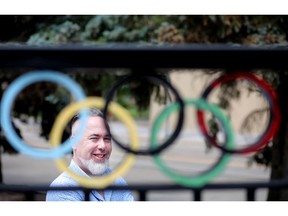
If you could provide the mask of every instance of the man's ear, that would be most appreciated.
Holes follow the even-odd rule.
[[[72,147],[73,152],[77,147],[76,148],[77,144],[76,142]],[[72,135],[68,138],[71,140],[75,138],[75,137],[76,136]]]

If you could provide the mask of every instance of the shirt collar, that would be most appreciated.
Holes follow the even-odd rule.
[[[69,166],[69,169],[75,173],[82,176],[89,178],[92,178],[82,170],[76,162],[72,159]],[[110,200],[112,195],[112,191],[110,190],[104,190],[104,195],[105,193],[104,197],[105,197],[104,199]],[[97,192],[95,191],[91,191],[92,193],[95,197],[96,198],[103,201],[103,197]],[[112,172],[111,168],[109,168],[103,173],[106,174],[110,174],[108,173]]]

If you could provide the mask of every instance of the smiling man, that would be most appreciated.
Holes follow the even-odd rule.
[[[109,167],[109,160],[112,150],[112,142],[109,125],[105,120],[101,111],[97,109],[90,109],[87,123],[84,134],[79,142],[73,146],[73,157],[68,168],[77,174],[88,178],[96,176],[106,175],[113,171]],[[116,191],[108,190],[93,190],[88,197],[92,201],[133,201],[134,199],[130,191],[122,190],[114,190]],[[46,196],[46,201],[85,201],[85,195],[83,191],[79,190],[68,190],[64,191],[52,190],[48,190]],[[63,186],[80,186],[67,172],[63,172],[51,183],[50,187]],[[80,126],[79,117],[79,113],[73,117],[71,124],[71,140],[77,132]],[[118,177],[115,181],[113,185],[127,185],[126,181],[122,177]]]

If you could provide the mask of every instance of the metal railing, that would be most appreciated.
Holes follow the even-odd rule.
[[[287,70],[287,64],[288,48],[283,46],[253,47],[234,45],[161,45],[127,44],[87,45],[75,45],[28,46],[24,45],[0,45],[0,68],[31,68],[36,69],[81,68],[128,68],[139,74],[158,69],[175,69],[184,68],[193,69],[197,68],[206,69],[245,70],[256,69]],[[187,191],[191,191],[191,200],[201,201],[203,191],[210,190],[242,190],[246,191],[246,200],[251,201],[255,200],[255,192],[259,189],[264,188],[277,190],[283,188],[288,188],[288,181],[283,180],[275,181],[252,183],[243,182],[233,183],[222,183],[208,184],[200,188],[186,187],[177,184],[163,185],[159,184],[151,185],[130,185],[124,188],[134,191],[138,193],[138,200],[143,201],[147,200],[147,194],[151,191],[179,191],[183,190]],[[83,190],[85,194],[85,199],[89,201],[89,194],[94,188],[74,187],[49,188],[48,186],[31,186],[9,185],[2,184],[0,187],[0,192],[23,193],[26,201],[37,200],[36,196],[40,194],[45,194],[47,190]],[[110,186],[106,189],[119,190],[123,190],[123,187]]]

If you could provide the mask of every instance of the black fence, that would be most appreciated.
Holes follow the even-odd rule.
[[[246,195],[246,201],[257,201],[255,195],[258,189],[269,189],[280,190],[284,188],[288,188],[288,182],[283,180],[277,181],[263,182],[249,183],[245,182],[231,183],[222,183],[208,184],[200,188],[186,187],[179,185],[175,184],[165,185],[158,184],[142,185],[131,185],[123,187],[119,186],[110,186],[105,189],[111,190],[130,190],[136,192],[135,201],[150,201],[147,198],[147,194],[152,191],[191,191],[191,201],[202,201],[202,193],[205,191],[220,191],[228,190],[241,191],[245,191]],[[82,190],[85,194],[85,201],[89,201],[89,195],[91,191],[98,188],[76,187],[59,187],[37,186],[33,185],[29,186],[13,185],[0,185],[0,192],[7,192],[11,194],[19,194],[23,195],[17,200],[28,201],[41,201],[45,200],[45,195],[48,190],[54,190],[61,191],[66,190],[70,191],[77,190]]]
[[[30,69],[97,68],[130,68],[135,75],[146,74],[148,70],[150,75],[157,69],[163,70],[178,69],[218,69],[230,71],[239,70],[245,71],[258,69],[271,70],[287,70],[287,62],[288,50],[286,46],[258,46],[252,47],[236,45],[163,45],[129,44],[83,45],[51,45],[40,46],[14,45],[5,44],[0,46],[0,67],[4,69],[26,68]],[[283,180],[275,181],[271,181],[267,182],[249,183],[245,182],[231,183],[223,183],[207,184],[199,188],[187,187],[176,184],[163,185],[159,184],[151,185],[131,185],[124,187],[109,186],[107,189],[119,190],[128,189],[134,191],[139,195],[137,200],[144,201],[148,200],[146,195],[151,191],[191,191],[191,200],[201,201],[203,191],[212,190],[244,190],[246,193],[246,201],[252,201],[256,200],[255,195],[258,189],[271,189],[280,190],[288,187],[288,181]],[[37,200],[39,195],[45,196],[46,190],[83,190],[85,194],[85,199],[89,201],[89,193],[96,188],[77,187],[73,188],[69,187],[53,188],[46,186],[27,186],[2,184],[0,187],[0,193],[21,193],[27,201]]]

